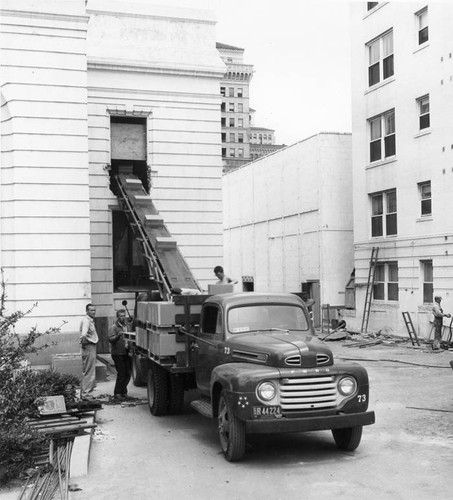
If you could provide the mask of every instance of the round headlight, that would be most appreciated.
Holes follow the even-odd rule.
[[[270,382],[264,382],[259,385],[257,389],[257,393],[260,399],[264,401],[269,401],[273,399],[275,397],[276,393],[276,388],[274,384]]]
[[[351,377],[345,377],[340,380],[338,384],[338,388],[341,394],[348,396],[352,395],[356,390],[357,388],[357,384],[355,379]]]

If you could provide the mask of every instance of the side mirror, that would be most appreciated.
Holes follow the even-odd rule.
[[[128,303],[127,300],[123,300],[122,303],[123,306],[127,306]]]

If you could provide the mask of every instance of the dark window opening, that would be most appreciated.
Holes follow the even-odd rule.
[[[149,280],[149,275],[140,244],[133,234],[125,213],[119,210],[112,210],[112,233],[113,255],[113,279],[114,291],[118,293],[120,287],[138,286],[142,285],[151,287],[154,284]]]
[[[218,317],[219,309],[214,306],[207,306],[203,308],[202,329],[202,333],[216,334],[216,328]]]
[[[377,63],[376,63],[369,67],[369,86],[376,85],[374,84],[379,83],[380,79],[380,70],[379,72],[380,65],[378,61]]]
[[[254,282],[252,281],[246,281],[248,282],[243,282],[243,291],[246,292],[253,292],[254,290]]]
[[[428,27],[425,27],[419,31],[419,45],[420,45],[428,41]]]
[[[376,6],[377,6],[379,2],[367,2],[367,9],[368,11],[372,9]]]

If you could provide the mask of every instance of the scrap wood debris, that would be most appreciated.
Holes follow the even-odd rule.
[[[110,394],[102,394],[96,397],[97,402],[107,405],[121,405],[121,407],[130,407],[145,404],[149,401],[146,399],[127,396],[125,397],[116,397]]]

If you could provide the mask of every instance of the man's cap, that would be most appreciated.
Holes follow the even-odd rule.
[[[435,301],[437,299],[442,300],[442,297],[440,296],[435,296],[434,299]]]

